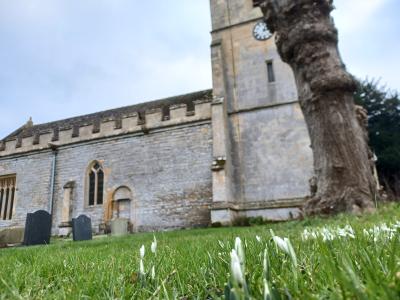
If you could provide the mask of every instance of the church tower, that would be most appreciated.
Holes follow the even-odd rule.
[[[212,107],[213,129],[213,189],[212,222],[230,223],[237,216],[262,216],[267,219],[287,219],[298,214],[298,208],[309,194],[308,179],[313,176],[312,153],[307,128],[300,108],[293,74],[289,66],[280,59],[274,40],[263,21],[261,10],[257,5],[258,0],[210,0],[212,21],[212,42],[211,46],[214,102]]]

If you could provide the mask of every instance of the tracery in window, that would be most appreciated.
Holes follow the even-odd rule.
[[[11,220],[13,216],[14,205],[15,200],[16,182],[16,176],[8,176],[6,177],[0,177],[0,220]]]
[[[88,205],[90,206],[99,205],[103,204],[103,200],[104,178],[104,172],[102,167],[100,163],[98,162],[94,162],[89,169],[88,180]]]

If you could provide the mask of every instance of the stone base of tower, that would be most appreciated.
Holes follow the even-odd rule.
[[[237,218],[237,211],[233,210],[229,208],[224,208],[226,209],[212,209],[211,212],[211,220],[212,224],[220,223],[223,225],[231,225],[234,219]]]
[[[236,218],[248,217],[247,218],[261,217],[266,221],[285,221],[294,219],[298,219],[301,215],[301,206],[305,201],[304,197],[300,199],[270,201],[251,203],[242,203],[238,204],[230,203],[214,203],[211,210],[211,223],[220,223],[223,225],[231,225]]]

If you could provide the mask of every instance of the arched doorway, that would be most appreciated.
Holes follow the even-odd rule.
[[[113,208],[112,219],[119,218],[127,219],[131,222],[131,209],[132,197],[132,193],[129,187],[123,186],[121,186],[116,189],[113,195]]]

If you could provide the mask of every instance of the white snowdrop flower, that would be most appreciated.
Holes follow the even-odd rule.
[[[155,268],[153,265],[151,271],[151,277],[153,281],[155,278]]]
[[[331,241],[336,237],[333,234],[328,228],[324,227],[320,232],[321,235],[323,239],[323,241]]]
[[[340,228],[340,226],[337,230],[337,233],[339,237],[348,237],[355,238],[354,232],[351,226],[347,225],[343,228]]]
[[[235,250],[239,259],[242,270],[243,273],[244,271],[245,256],[244,251],[242,246],[242,242],[240,238],[238,236],[235,240]]]
[[[337,232],[338,236],[345,237],[347,236],[346,230],[339,227],[337,230]]]
[[[242,242],[240,238],[238,237],[236,237],[235,242],[235,250],[239,249],[237,248],[242,248]]]
[[[302,240],[305,241],[309,239],[310,235],[309,231],[306,229],[305,228],[302,234]]]
[[[142,259],[140,259],[139,270],[140,275],[145,275],[144,264]]]
[[[373,241],[376,242],[378,241],[379,232],[375,231],[373,233]]]
[[[400,221],[397,221],[397,222],[393,224],[393,227],[396,229],[400,229]]]
[[[392,230],[386,225],[388,224],[385,223],[381,224],[380,230],[385,232],[389,232]]]
[[[297,267],[297,257],[293,247],[289,239],[288,238],[284,238],[284,243],[285,241],[288,251],[288,253],[292,260],[294,266]]]
[[[353,238],[355,238],[355,233],[353,229],[350,225],[346,225],[345,227],[346,233],[347,231],[347,236]]]
[[[245,281],[244,278],[243,271],[242,273],[242,268],[239,257],[235,249],[234,248],[231,252],[231,270],[232,278],[238,283],[243,285]]]
[[[317,239],[318,237],[318,233],[314,231],[311,233],[311,235],[313,239]]]
[[[140,249],[140,255],[141,259],[143,259],[145,255],[145,247],[143,244]]]
[[[157,246],[157,241],[155,235],[153,241],[151,245],[151,249],[152,253],[156,254]]]
[[[294,266],[295,267],[297,267],[297,257],[295,253],[294,249],[289,239],[287,238],[285,238],[283,239],[277,236],[273,236],[273,239],[277,247],[279,248],[288,255],[289,255],[291,259]]]
[[[256,236],[257,243],[258,241],[260,244],[261,240],[261,237],[257,235]]]
[[[286,253],[289,254],[289,251],[288,246],[284,239],[281,238],[277,236],[273,236],[273,241],[274,241],[276,246]]]
[[[318,234],[317,232],[313,230],[308,230],[307,228],[305,229],[304,230],[302,234],[302,240],[305,241],[311,239],[316,239],[318,238]]]

